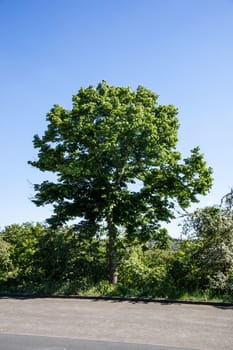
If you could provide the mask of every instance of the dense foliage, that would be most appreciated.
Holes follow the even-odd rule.
[[[184,210],[193,202],[198,202],[198,194],[206,194],[212,185],[211,169],[207,167],[199,148],[193,149],[189,158],[184,159],[176,149],[178,125],[177,110],[174,106],[158,106],[156,94],[140,85],[135,92],[129,88],[111,87],[105,81],[96,87],[82,88],[73,98],[73,110],[66,110],[56,104],[47,115],[48,126],[43,136],[34,136],[34,146],[38,151],[38,159],[29,163],[42,171],[48,171],[56,174],[56,180],[36,184],[34,201],[37,205],[54,204],[54,213],[46,225],[29,223],[8,225],[0,233],[0,291],[15,292],[85,294],[179,298],[192,296],[233,300],[233,191],[224,197],[220,206],[206,207],[186,216],[183,229],[185,236],[175,241],[161,225],[163,221],[168,222],[173,216],[177,205]],[[68,226],[69,219],[77,219],[76,223]],[[115,283],[117,274],[119,283]]]
[[[80,238],[72,227],[60,228],[55,231],[44,225],[27,223],[20,225],[12,225],[5,228],[0,235],[0,291],[44,293],[59,293],[134,296],[175,298],[195,296],[205,298],[217,297],[223,299],[232,300],[233,292],[233,219],[229,216],[223,220],[224,215],[219,208],[211,207],[195,212],[188,220],[185,225],[185,229],[193,232],[185,240],[173,240],[167,234],[167,238],[164,242],[164,234],[149,244],[130,244],[123,237],[118,244],[119,256],[119,284],[115,287],[108,282],[108,274],[106,248],[107,242],[103,239],[93,239]]]
[[[141,86],[134,91],[129,88],[109,86],[104,80],[97,87],[81,88],[77,95],[73,96],[73,107],[69,111],[58,105],[54,106],[47,115],[47,129],[42,137],[35,135],[34,146],[38,151],[38,159],[29,163],[40,170],[52,172],[57,176],[56,181],[46,181],[35,185],[36,194],[33,202],[37,205],[53,204],[55,214],[47,221],[54,227],[67,223],[71,219],[79,218],[79,223],[76,227],[76,231],[87,237],[95,237],[100,229],[104,229],[108,242],[107,248],[109,265],[110,280],[114,282],[117,269],[118,240],[122,235],[132,241],[146,242],[155,235],[162,221],[168,222],[174,215],[174,209],[177,204],[182,208],[186,208],[193,202],[197,202],[197,195],[207,193],[212,185],[211,169],[207,167],[198,147],[193,149],[190,156],[183,160],[181,155],[176,149],[178,138],[177,134],[179,125],[177,117],[178,110],[172,105],[159,105],[155,93]]]
[[[193,213],[186,221],[184,228],[189,237],[192,245],[192,261],[195,261],[195,279],[198,284],[198,287],[204,288],[209,287],[219,292],[226,291],[233,294],[233,212],[219,207],[207,207]]]

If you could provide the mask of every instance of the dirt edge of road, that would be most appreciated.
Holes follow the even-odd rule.
[[[175,299],[151,298],[130,297],[98,296],[93,296],[89,295],[85,296],[81,295],[70,295],[56,294],[58,295],[45,294],[15,293],[10,293],[0,292],[0,298],[14,298],[25,299],[42,298],[71,299],[96,300],[117,301],[122,302],[126,301],[136,303],[153,303],[176,304],[185,304],[202,305],[206,305],[220,307],[233,307],[233,302],[226,302],[204,301],[189,300]]]

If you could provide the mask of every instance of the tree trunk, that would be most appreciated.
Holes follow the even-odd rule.
[[[109,277],[110,283],[114,284],[112,285],[117,285],[117,252],[116,245],[117,235],[117,231],[115,226],[110,219],[107,223],[109,239],[108,244],[108,253],[109,273]]]

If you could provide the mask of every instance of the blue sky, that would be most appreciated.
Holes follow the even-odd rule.
[[[36,154],[32,144],[33,135],[37,133],[41,135],[46,127],[45,115],[55,102],[67,108],[71,108],[71,97],[83,86],[95,85],[102,80],[107,80],[110,85],[130,86],[135,89],[138,85],[143,85],[159,94],[159,104],[173,104],[178,107],[180,124],[178,150],[182,152],[184,157],[188,156],[189,150],[199,145],[209,166],[214,169],[214,185],[209,195],[200,199],[199,207],[219,203],[222,196],[233,188],[233,140],[232,136],[233,124],[233,107],[232,103],[233,83],[233,0],[41,0],[37,1],[25,0],[0,0],[0,103],[1,108],[0,129],[1,133],[0,144],[1,171],[0,176],[0,227],[14,223],[21,223],[27,221],[42,221],[51,215],[51,207],[37,208],[29,201],[34,194],[32,184],[45,180],[45,175],[28,165],[27,161],[35,158]],[[171,227],[170,234],[177,235],[179,230],[174,223]]]

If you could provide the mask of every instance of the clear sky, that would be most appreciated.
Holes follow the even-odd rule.
[[[36,153],[32,144],[33,134],[42,135],[46,127],[45,115],[55,102],[69,109],[71,105],[71,97],[83,86],[95,85],[103,79],[112,85],[129,86],[135,88],[139,85],[143,85],[159,94],[159,104],[173,104],[178,107],[180,124],[178,150],[182,152],[184,157],[188,156],[189,150],[199,145],[209,166],[214,169],[214,185],[209,195],[200,199],[199,207],[219,203],[222,196],[233,188],[233,97],[233,0],[37,0],[0,0],[0,129],[1,133],[0,142],[0,227],[15,223],[21,223],[27,221],[42,221],[51,215],[51,207],[37,208],[30,200],[34,193],[32,183],[40,183],[45,177],[40,171],[28,165],[26,161],[35,159]],[[173,224],[170,232],[173,236],[178,234],[178,228]]]

